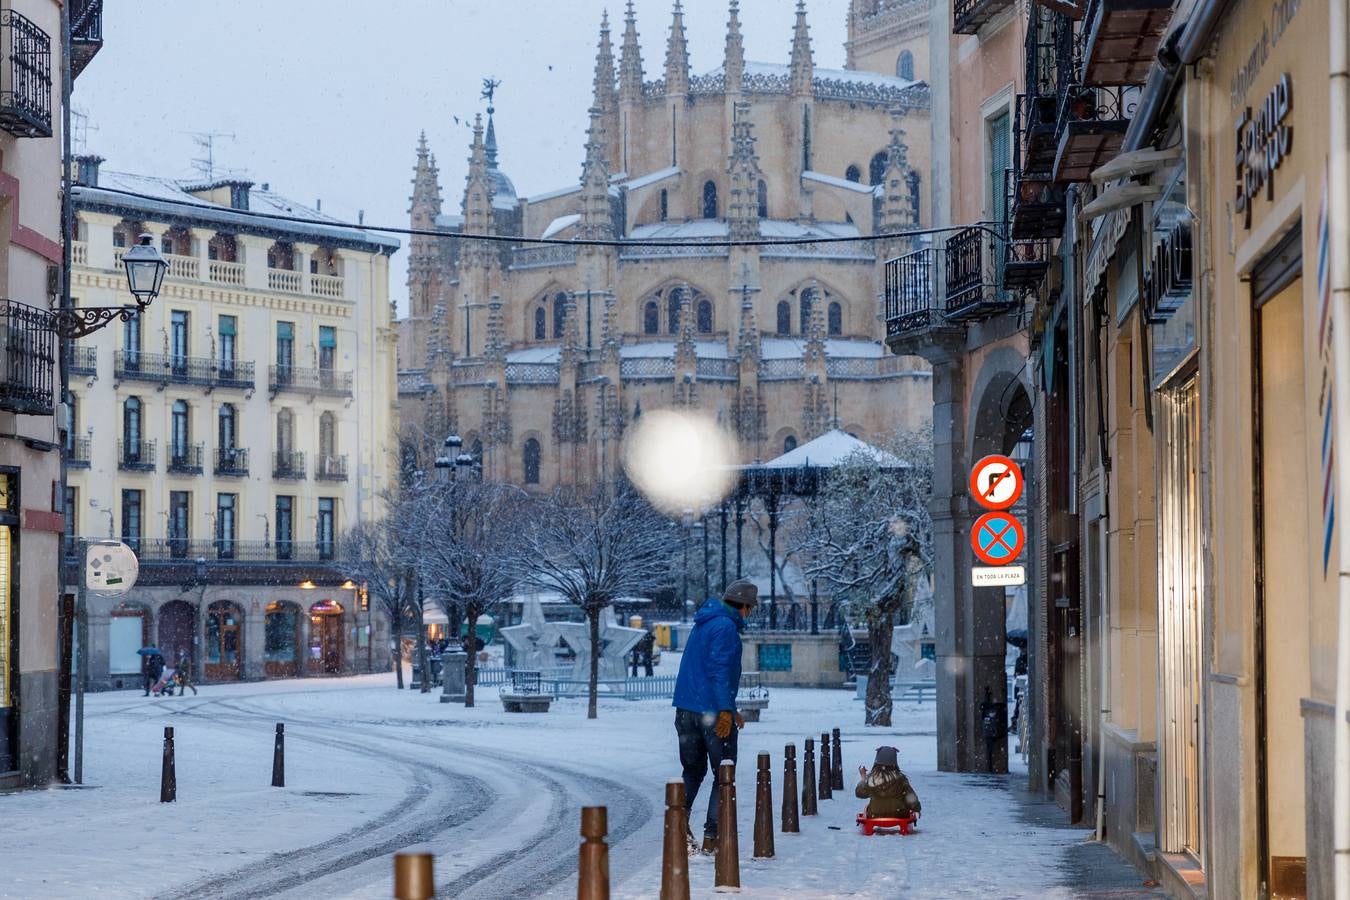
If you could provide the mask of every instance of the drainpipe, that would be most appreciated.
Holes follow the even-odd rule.
[[[1328,184],[1329,270],[1334,362],[1337,381],[1344,385],[1350,369],[1350,234],[1350,127],[1350,58],[1347,54],[1347,42],[1350,38],[1350,0],[1333,0],[1329,5],[1330,53],[1329,57],[1330,145]],[[1333,869],[1335,900],[1350,900],[1350,705],[1350,529],[1344,521],[1338,531],[1338,636],[1334,731]],[[1336,392],[1335,424],[1337,440],[1344,453],[1350,443],[1350,390]],[[1344,517],[1350,510],[1350,473],[1342,462],[1337,473],[1336,500]]]

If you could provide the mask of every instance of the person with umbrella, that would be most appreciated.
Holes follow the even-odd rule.
[[[166,663],[159,648],[152,646],[146,646],[136,652],[142,657],[142,671],[144,690],[144,696],[149,696],[152,687],[157,683],[163,672]]]

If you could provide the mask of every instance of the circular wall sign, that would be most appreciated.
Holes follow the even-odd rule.
[[[991,566],[1001,566],[1014,562],[1024,548],[1025,534],[1022,525],[1015,517],[1005,511],[985,513],[975,523],[971,532],[972,551],[980,561]]]
[[[1002,455],[990,455],[983,458],[972,467],[969,486],[972,497],[983,507],[994,510],[1008,509],[1016,503],[1022,494],[1024,482],[1020,466],[1010,458]]]

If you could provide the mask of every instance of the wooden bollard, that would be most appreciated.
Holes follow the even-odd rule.
[[[832,798],[832,776],[831,772],[829,734],[823,733],[821,737],[820,766],[818,785],[818,797],[823,800]]]
[[[607,834],[607,807],[603,806],[582,807],[581,816],[581,834],[583,839],[580,849],[577,900],[609,900],[609,872],[608,847],[604,840]]]
[[[723,760],[719,766],[717,778],[717,789],[719,793],[718,830],[715,863],[715,888],[740,888],[738,838],[736,808],[735,765],[731,760]]]
[[[174,727],[166,726],[164,730],[160,802],[176,802],[176,782],[174,736]]]
[[[666,803],[660,900],[689,900],[690,894],[687,839],[688,817],[685,807],[685,793],[683,781],[676,779],[668,782],[666,789]]]
[[[757,758],[756,796],[753,858],[772,858],[775,854],[772,809],[771,765],[770,754],[762,751]]]
[[[785,833],[800,833],[798,813],[796,746],[790,743],[785,746],[784,763],[783,797],[781,815],[781,830]]]
[[[813,738],[806,738],[805,742],[802,772],[802,791],[801,816],[808,816],[816,815],[818,811],[815,778],[815,761],[814,742]]]
[[[844,782],[841,743],[841,732],[839,728],[833,728],[833,739],[832,772],[831,784],[832,790],[843,791],[845,787]]]
[[[401,854],[394,855],[394,900],[431,900],[435,897],[434,874],[434,860],[431,854]]]
[[[284,740],[284,723],[276,723],[271,786],[276,787],[285,787]]]

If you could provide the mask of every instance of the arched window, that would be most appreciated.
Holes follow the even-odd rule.
[[[757,188],[757,202],[758,208],[757,213],[760,219],[768,218],[768,192],[767,183],[763,180],[759,180]]]
[[[702,299],[697,302],[696,323],[697,332],[701,334],[711,334],[713,330],[713,311],[711,302],[706,299]]]
[[[558,292],[554,298],[553,321],[553,337],[560,340],[563,336],[565,327],[566,306],[567,296],[564,292]]]
[[[812,311],[814,299],[814,289],[809,288],[805,288],[800,292],[799,299],[799,326],[801,333],[806,334],[810,328]]]
[[[336,419],[334,413],[326,410],[320,417],[319,426],[319,451],[321,462],[335,458],[336,452]]]
[[[880,184],[884,181],[885,173],[887,165],[887,155],[885,151],[880,151],[872,157],[869,167],[869,183],[874,186]]]
[[[535,485],[540,484],[540,473],[541,451],[539,440],[530,437],[524,442],[523,453],[523,460],[524,480],[526,484]]]
[[[718,216],[718,195],[716,183],[711,180],[704,182],[702,190],[702,218],[707,219],[716,219]]]
[[[859,183],[861,180],[861,172],[858,166],[853,163],[846,168],[845,177],[849,182]]]
[[[130,397],[124,402],[123,415],[123,437],[128,458],[139,457],[142,431],[142,401],[137,397]]]
[[[234,450],[237,442],[236,411],[233,404],[225,403],[220,408],[218,412],[218,448],[222,453]]]
[[[680,322],[681,295],[679,290],[672,288],[668,291],[667,300],[667,318],[668,332],[671,334],[678,334]]]
[[[785,437],[783,445],[783,452],[787,453],[797,448],[798,442],[794,435],[789,435]]]
[[[276,449],[279,454],[289,454],[293,446],[293,413],[288,409],[283,408],[277,415]]]
[[[659,220],[663,222],[667,220],[668,216],[668,193],[667,189],[662,189],[659,194]]]
[[[545,340],[547,337],[547,314],[543,304],[535,310],[534,319],[534,340]]]
[[[178,400],[173,403],[171,415],[171,456],[174,461],[180,462],[185,460],[188,454],[188,447],[190,442],[189,423],[189,407],[187,402],[183,400]]]
[[[828,305],[827,320],[827,333],[831,336],[837,336],[842,334],[842,307],[837,301],[833,301]]]
[[[776,327],[776,334],[785,335],[790,333],[790,305],[787,300],[782,300],[777,304]]]
[[[655,335],[659,334],[660,329],[658,304],[654,301],[649,301],[644,305],[643,318],[643,333],[646,335]]]
[[[908,50],[902,50],[898,57],[896,68],[896,73],[898,77],[908,80],[914,80],[914,65],[913,54]]]

